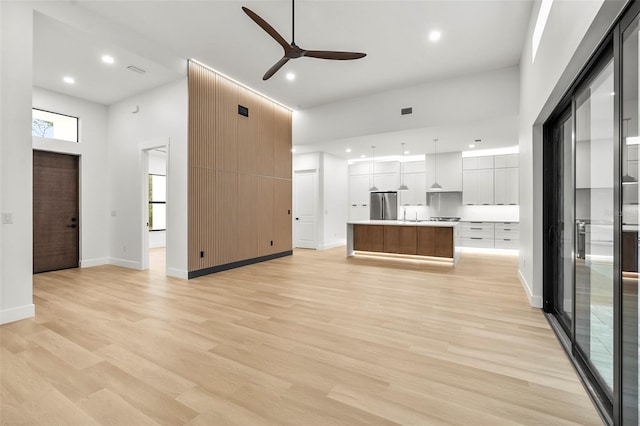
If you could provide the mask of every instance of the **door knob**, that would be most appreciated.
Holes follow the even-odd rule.
[[[295,220],[299,220],[298,216],[297,218],[296,216]]]

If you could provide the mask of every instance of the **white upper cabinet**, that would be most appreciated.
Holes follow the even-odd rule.
[[[484,156],[482,157],[466,157],[462,159],[463,170],[493,169],[494,167],[494,156]]]
[[[423,173],[424,176],[425,170],[425,162],[424,160],[422,161],[415,161],[405,162],[402,169],[404,173]]]
[[[376,162],[373,166],[373,170],[374,174],[400,174],[400,161],[388,161],[386,162]]]
[[[519,202],[519,168],[510,167],[508,168],[496,168],[494,173],[495,183],[495,204],[500,205],[517,205]]]
[[[370,173],[371,167],[371,163],[369,162],[359,162],[349,166],[349,174],[352,175],[369,175]]]
[[[368,206],[369,201],[369,197],[370,177],[366,175],[354,175],[350,177],[349,186],[349,202],[350,206],[355,207],[357,206],[364,207]]]
[[[463,192],[463,205],[490,205],[494,204],[494,169],[483,169],[481,170],[467,170],[463,171],[463,179],[464,183]]]
[[[426,168],[425,174],[426,180],[426,186],[427,190],[436,181],[441,185],[443,190],[448,191],[463,191],[462,185],[463,181],[462,176],[462,160],[461,152],[448,152],[446,153],[439,153],[436,155],[431,154],[427,155],[425,160]]]
[[[375,180],[375,187],[376,185],[380,191],[396,191],[400,185],[400,173],[385,173],[383,174],[374,174]]]
[[[498,155],[494,157],[494,163],[496,169],[503,168],[515,168],[519,167],[518,160],[518,154],[510,154],[506,155]]]
[[[402,191],[398,192],[399,196],[399,204],[403,206],[419,206],[426,205],[426,200],[425,177],[424,173],[406,173],[404,176],[404,182],[410,190],[406,191]]]
[[[494,156],[472,157],[463,158],[463,165],[464,173],[463,204],[468,205],[517,205],[519,201],[519,179],[518,154],[507,154]]]
[[[494,198],[494,169],[481,169],[477,171],[478,189],[477,200],[479,205],[491,205],[495,203]]]

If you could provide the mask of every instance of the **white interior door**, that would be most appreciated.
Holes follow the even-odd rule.
[[[295,172],[294,189],[294,245],[298,248],[304,248],[317,249],[316,233],[317,187],[317,171],[305,171]]]

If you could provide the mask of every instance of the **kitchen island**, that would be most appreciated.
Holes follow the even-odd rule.
[[[347,222],[347,256],[353,256],[356,251],[397,254],[443,258],[452,260],[455,266],[459,259],[459,250],[455,244],[458,222],[418,221],[385,220],[367,220]]]

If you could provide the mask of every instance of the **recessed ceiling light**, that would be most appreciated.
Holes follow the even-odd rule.
[[[296,151],[295,147],[294,149],[293,147],[291,150],[292,153],[295,153]]]
[[[348,147],[345,151],[348,153],[352,152],[351,151],[350,147],[349,149]]]
[[[295,80],[295,76],[296,77],[294,73],[290,72],[286,74],[286,76],[287,80],[291,81]]]
[[[360,157],[361,158],[365,158],[366,157],[363,153]]]
[[[429,33],[429,40],[433,42],[440,40],[441,36],[442,35],[440,31],[436,30],[434,30]]]
[[[63,79],[64,82],[68,84],[73,84],[75,83],[75,79],[71,77],[67,76],[66,75]]]
[[[410,151],[406,150],[408,151],[404,151],[404,153],[405,155],[410,154]]]
[[[101,59],[102,59],[103,62],[108,64],[112,64],[116,61],[115,60],[112,56],[108,55],[103,55]]]
[[[469,147],[470,148],[474,148],[475,146],[475,144],[469,144],[468,148]]]

